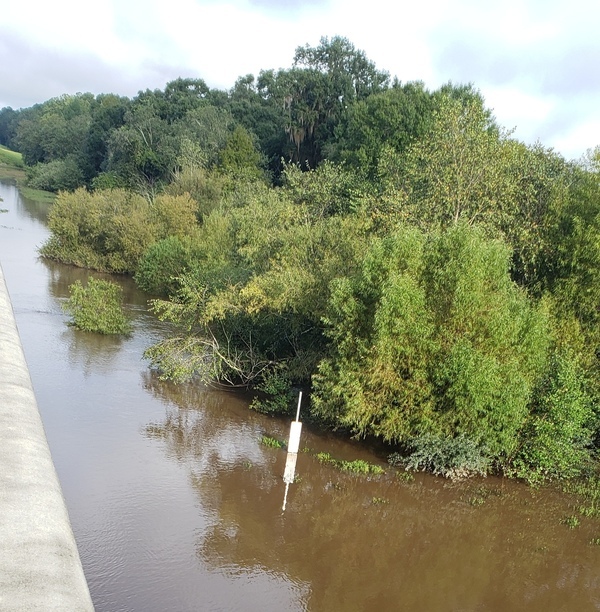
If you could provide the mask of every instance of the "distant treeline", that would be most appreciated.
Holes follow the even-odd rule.
[[[152,302],[157,315],[174,323],[175,333],[146,353],[163,376],[178,380],[190,377],[257,388],[260,393],[253,407],[268,412],[293,410],[292,387],[300,385],[311,388],[310,418],[356,435],[380,437],[416,467],[450,475],[496,472],[536,481],[573,476],[596,469],[600,432],[600,159],[596,152],[575,163],[540,145],[526,146],[499,125],[474,87],[450,84],[431,92],[418,82],[400,84],[381,71],[346,39],[336,38],[297,49],[292,68],[240,78],[229,92],[209,89],[201,80],[177,79],[161,91],[140,92],[133,100],[112,95],[68,95],[21,111],[0,110],[0,142],[22,153],[33,186],[61,191],[50,213],[51,238],[41,251],[45,256],[100,270],[132,274],[140,287],[162,298]]]
[[[172,181],[175,174],[192,162],[207,168],[236,165],[258,167],[277,183],[285,162],[298,163],[303,169],[316,168],[325,158],[373,173],[384,145],[402,153],[411,141],[423,136],[431,124],[433,114],[444,94],[460,99],[481,98],[470,86],[447,85],[435,92],[429,92],[420,81],[404,84],[393,82],[346,39],[335,38],[330,41],[325,38],[317,48],[303,47],[296,51],[292,68],[285,70],[267,70],[239,78],[230,91],[211,89],[200,79],[178,79],[167,84],[164,90],[142,91],[132,99],[111,94],[93,95],[89,93],[61,96],[22,110],[0,109],[0,144],[22,153],[30,174],[30,186],[48,190],[118,186],[153,192]]]

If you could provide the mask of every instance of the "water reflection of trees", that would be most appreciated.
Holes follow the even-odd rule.
[[[18,195],[17,200],[17,206],[20,210],[22,215],[39,222],[45,226],[47,225],[49,211],[51,207],[51,202],[30,199],[24,196],[23,196],[16,187]]]
[[[138,307],[145,311],[150,296],[137,288],[132,278],[128,276],[111,274],[64,264],[47,259],[41,259],[48,270],[48,288],[49,294],[58,299],[69,298],[69,286],[75,282],[80,281],[85,285],[90,276],[100,279],[107,280],[118,284],[121,288],[123,292],[123,303],[129,307]]]
[[[81,369],[85,377],[97,373],[109,373],[115,369],[124,340],[118,336],[111,336],[81,331],[69,326],[65,322],[65,330],[62,334],[62,341],[67,347],[68,360],[74,370]]]
[[[284,490],[285,452],[260,446],[260,435],[273,428],[285,437],[285,425],[245,410],[243,401],[234,396],[187,385],[180,387],[164,384],[149,374],[145,383],[168,404],[164,420],[148,426],[147,435],[161,440],[168,455],[189,465],[190,481],[202,505],[213,518],[209,527],[198,535],[197,555],[212,568],[249,568],[287,577],[298,585],[311,585],[306,608],[318,610],[411,609],[443,610],[454,609],[591,609],[600,588],[596,559],[590,556],[589,532],[573,533],[558,520],[570,510],[561,496],[491,479],[457,485],[423,476],[408,484],[391,475],[370,479],[350,475],[321,464],[309,453],[300,453],[297,469],[300,481],[292,485],[285,514],[281,512]],[[319,438],[305,431],[305,439],[314,451],[325,450]]]
[[[46,201],[35,200],[24,197],[20,192],[14,180],[8,179],[2,179],[0,181],[4,195],[4,199],[8,202],[14,202],[16,208],[21,216],[37,221],[46,226],[49,211],[51,204]]]

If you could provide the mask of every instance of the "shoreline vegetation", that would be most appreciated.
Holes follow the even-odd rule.
[[[24,196],[30,199],[42,202],[52,202],[56,199],[56,194],[51,192],[31,188],[27,186],[27,175],[21,154],[17,152],[0,145],[0,180],[10,180],[15,182]]]
[[[19,183],[58,194],[48,217],[51,236],[40,252],[44,257],[105,272],[131,275],[140,288],[157,297],[150,306],[158,317],[173,324],[174,334],[148,349],[145,356],[162,377],[254,389],[253,409],[269,414],[292,414],[296,388],[311,392],[305,418],[324,427],[386,444],[394,465],[453,478],[492,474],[522,479],[533,484],[597,476],[600,431],[600,148],[573,162],[541,144],[524,145],[498,124],[474,85],[447,84],[431,92],[420,82],[402,83],[379,69],[346,39],[338,37],[297,49],[291,68],[240,77],[230,91],[211,90],[201,79],[177,79],[161,90],[142,91],[131,100],[113,94],[62,96],[23,110],[0,109],[0,174],[14,172]]]

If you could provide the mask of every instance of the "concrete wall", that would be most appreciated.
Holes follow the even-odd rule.
[[[0,266],[0,609],[4,612],[20,611],[67,612],[92,611],[93,607],[62,494],[39,413],[3,273]]]

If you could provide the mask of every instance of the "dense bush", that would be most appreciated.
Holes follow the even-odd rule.
[[[122,289],[114,283],[99,279],[90,278],[85,288],[79,280],[69,287],[70,297],[62,308],[72,316],[72,325],[83,331],[87,331],[105,334],[128,334],[131,330],[131,325],[122,309]]]
[[[191,261],[191,252],[190,245],[184,242],[178,236],[170,236],[151,245],[144,254],[140,261],[134,278],[137,285],[143,290],[156,295],[167,297],[176,293],[178,286],[177,277],[185,271]]]
[[[373,244],[356,278],[336,280],[327,318],[331,348],[330,356],[322,361],[315,378],[315,411],[335,424],[347,426],[360,435],[374,434],[390,442],[409,446],[417,438],[445,440],[462,437],[474,443],[484,456],[504,463],[517,446],[519,432],[527,417],[529,403],[536,380],[544,368],[548,338],[545,313],[532,307],[524,293],[509,279],[509,251],[501,241],[486,239],[481,230],[461,224],[443,233],[427,235],[405,227],[392,236]]]
[[[574,353],[563,351],[552,358],[549,368],[536,390],[532,404],[532,411],[523,428],[521,444],[511,464],[510,473],[533,483],[552,479],[579,476],[590,460],[593,413],[591,399],[587,393],[581,370]]]
[[[70,156],[63,159],[55,160],[45,163],[39,163],[29,168],[27,172],[28,176],[28,186],[32,188],[54,192],[61,190],[73,190],[80,186],[83,181],[83,175],[74,157]]]
[[[485,449],[480,448],[477,444],[463,435],[443,438],[429,434],[414,438],[410,444],[411,452],[406,461],[406,469],[417,470],[427,470],[436,475],[441,475],[453,480],[477,475],[486,475],[490,468],[490,459],[485,453]]]
[[[250,408],[264,414],[293,414],[295,409],[294,402],[296,395],[293,391],[289,379],[283,371],[270,371],[256,388],[262,393],[254,398],[250,404]]]
[[[105,271],[121,273],[135,273],[140,260],[149,247],[157,241],[170,236],[182,237],[193,232],[196,225],[196,203],[188,196],[158,196],[152,201],[122,189],[90,192],[82,188],[70,193],[60,193],[50,212],[49,225],[52,233],[50,238],[41,249],[41,255],[64,262]]]

